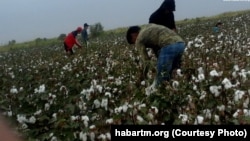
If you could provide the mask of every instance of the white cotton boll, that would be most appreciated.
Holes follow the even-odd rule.
[[[140,104],[138,107],[139,110],[141,110],[141,108],[145,108],[146,106],[146,104],[142,103],[144,104]]]
[[[18,113],[17,117],[17,121],[20,123],[24,123],[28,121],[25,115],[19,115]]]
[[[45,91],[45,84],[43,84],[39,86],[39,92],[37,93],[44,93]]]
[[[34,124],[36,122],[36,118],[33,116],[32,115],[29,119],[29,123]]]
[[[188,48],[192,46],[194,42],[195,41],[188,41],[187,46]]]
[[[218,63],[213,63],[212,66],[218,68],[219,67]]]
[[[23,86],[22,88],[21,86],[19,89],[20,92],[24,90]]]
[[[145,81],[141,81],[141,85],[144,86],[146,85],[146,82]]]
[[[122,106],[122,110],[124,113],[127,112],[128,106],[129,105],[125,104]]]
[[[103,89],[104,88],[100,85],[97,85],[96,87],[99,93],[102,93]]]
[[[187,99],[190,104],[192,101],[192,96],[191,95],[187,95]]]
[[[201,116],[198,115],[195,120],[195,125],[199,124],[203,124],[204,120],[204,118],[205,117]]]
[[[247,73],[245,69],[242,69],[240,73],[239,72],[239,76],[243,79],[242,80],[244,83],[247,79],[247,75],[248,71]]]
[[[200,98],[198,99],[202,100],[205,99],[206,95],[207,95],[206,91],[202,91],[201,94]]]
[[[220,91],[219,91],[221,88],[221,86],[210,86],[209,89],[212,94],[214,94],[215,97],[218,97],[220,95]]]
[[[150,86],[146,88],[145,89],[145,94],[148,96],[152,94],[158,90],[155,88],[155,82],[156,84],[155,80],[154,83]]]
[[[94,107],[97,108],[99,108],[101,106],[101,102],[97,99],[95,100],[94,100],[93,104],[94,102]]]
[[[95,133],[94,132],[90,132],[89,134],[90,138],[90,141],[95,141]]]
[[[183,76],[181,69],[177,69],[176,73],[177,73],[178,76]]]
[[[249,57],[250,55],[250,50],[247,50],[247,52],[246,56]]]
[[[71,120],[74,121],[78,120],[77,119],[77,117],[75,116],[71,116]]]
[[[239,71],[240,70],[238,65],[234,65],[234,67],[233,67],[235,71]]]
[[[89,121],[89,117],[87,116],[81,116],[81,120],[84,121]]]
[[[82,141],[87,141],[87,133],[84,133],[82,130],[79,135],[79,139]]]
[[[53,136],[50,141],[57,141],[57,137]]]
[[[54,133],[50,133],[49,136],[50,138],[54,136]]]
[[[8,111],[7,114],[8,117],[12,117],[13,113],[12,111]]]
[[[113,91],[111,92],[116,93],[118,92],[118,88],[113,88]]]
[[[153,120],[154,119],[154,115],[152,113],[148,113],[147,116],[149,120]]]
[[[184,114],[180,114],[179,117],[180,120],[181,118],[182,124],[186,124],[188,121],[188,115]]]
[[[51,98],[54,99],[56,98],[56,95],[51,95]]]
[[[239,114],[240,111],[242,111],[238,109],[233,115],[234,118],[237,118]]]
[[[88,128],[88,123],[89,125],[88,121],[83,121],[83,122],[86,128],[87,126]]]
[[[119,86],[123,83],[122,82],[119,78],[117,79],[116,79],[115,83],[118,87]]]
[[[45,85],[43,84],[38,87],[40,88],[35,88],[34,93],[44,93],[45,91]]]
[[[53,113],[52,117],[55,119],[57,119],[57,113]]]
[[[233,86],[229,79],[225,78],[222,82],[223,86],[224,84],[225,89],[229,89],[233,87]]]
[[[140,122],[143,122],[144,120],[141,116],[137,115],[136,119]]]
[[[107,80],[108,79],[109,80],[113,80],[115,78],[112,76],[108,76]]]
[[[114,112],[117,114],[121,113],[121,112],[123,109],[123,107],[121,106],[117,108],[115,108]]]
[[[209,73],[211,77],[218,77],[219,75],[219,73],[215,70],[211,70],[213,71],[209,71],[211,72]]]
[[[211,119],[212,116],[211,111],[212,110],[206,109],[204,110],[203,111],[204,115],[205,113],[205,118]]]
[[[239,32],[239,29],[237,27],[235,31],[238,35]]]
[[[106,135],[106,139],[111,140],[111,136],[110,132],[107,132]]]
[[[13,72],[9,72],[9,74],[13,80],[15,77],[15,76]]]
[[[101,103],[101,107],[105,108],[106,111],[108,108],[108,99],[104,98],[105,99],[102,99]]]
[[[106,139],[106,135],[104,134],[100,134],[97,138],[100,140],[105,141]]]
[[[106,120],[106,124],[112,124],[113,122],[113,118],[108,119]]]
[[[81,116],[81,120],[82,120],[86,128],[87,126],[88,128],[89,117],[87,116]]]
[[[93,130],[97,127],[95,125],[91,125],[89,128],[89,129]]]
[[[248,108],[248,106],[250,102],[249,98],[250,97],[246,98],[243,104],[244,109],[245,108]]]
[[[28,127],[29,126],[25,123],[21,123],[21,129],[27,129]]]
[[[198,80],[201,81],[205,80],[205,75],[203,74],[199,74],[198,76]]]
[[[220,120],[220,119],[219,115],[214,115],[214,120],[215,122],[219,122]]]
[[[217,109],[220,111],[225,111],[225,105],[219,105],[221,106],[217,106]]]
[[[51,104],[47,103],[46,102],[44,110],[47,111],[50,109],[50,105]]]
[[[194,84],[193,86],[193,90],[195,90],[196,92],[197,88],[197,85]]]
[[[246,109],[244,109],[243,112],[245,116],[250,116],[250,110]]]
[[[200,67],[196,70],[198,70],[198,74],[204,74],[204,71],[202,67]]]
[[[233,71],[235,72],[232,72],[233,79],[234,78],[238,77],[237,76],[237,72]]]
[[[11,94],[17,94],[18,92],[17,88],[14,86],[13,85],[10,91]]]
[[[241,100],[245,93],[244,91],[236,90],[234,94],[234,101],[237,102],[240,100]]]
[[[109,96],[107,97],[111,98],[111,93],[109,92],[105,92],[105,96]]]
[[[154,114],[158,114],[158,110],[159,111],[157,107],[153,106],[151,108],[154,113]]]
[[[173,81],[172,86],[175,90],[176,89],[179,87],[179,82],[177,81]]]

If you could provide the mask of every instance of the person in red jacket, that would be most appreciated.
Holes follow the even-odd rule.
[[[80,32],[81,34],[82,29],[83,31],[82,27],[78,27],[78,28],[67,35],[64,40],[64,45],[66,53],[69,53],[71,55],[74,53],[72,47],[73,49],[74,45],[77,45],[79,48],[83,48],[82,47],[78,41],[76,37]]]

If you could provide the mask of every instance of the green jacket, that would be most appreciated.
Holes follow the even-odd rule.
[[[158,53],[161,48],[174,43],[179,42],[184,42],[184,40],[174,31],[161,25],[153,24],[148,24],[144,26],[143,26],[138,35],[136,41],[135,45],[137,49],[138,49],[143,60],[143,65],[148,65],[151,63],[147,61],[151,60],[150,59],[148,55],[146,47],[147,48],[151,48],[154,52],[157,58],[159,54]]]

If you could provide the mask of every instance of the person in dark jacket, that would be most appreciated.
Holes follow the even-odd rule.
[[[71,32],[65,37],[64,42],[64,46],[66,53],[70,54],[71,56],[73,53],[73,49],[74,45],[76,45],[80,48],[82,48],[82,47],[78,41],[76,37],[80,32],[81,34],[82,29],[83,31],[82,27],[78,27],[77,29]]]
[[[173,13],[175,10],[175,0],[164,0],[160,7],[150,15],[149,19],[149,23],[153,23],[157,24],[162,25],[171,29],[175,31],[176,32],[177,32],[176,27],[174,13]]]
[[[87,48],[88,46],[88,39],[89,39],[87,30],[88,30],[89,25],[86,23],[84,24],[84,28],[81,33],[83,41],[83,43],[84,43]]]

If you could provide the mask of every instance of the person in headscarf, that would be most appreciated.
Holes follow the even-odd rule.
[[[175,21],[174,13],[173,13],[176,9],[174,8],[176,8],[175,4],[175,0],[164,0],[163,2],[158,9],[151,14],[149,18],[149,23],[153,23],[157,24],[162,25],[169,28],[174,31],[177,32]]]

